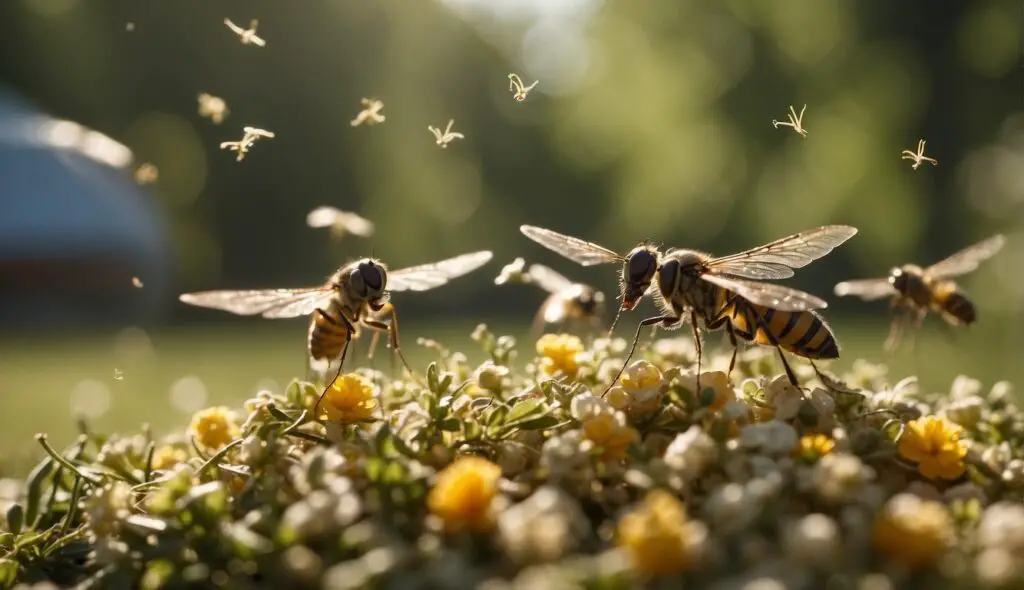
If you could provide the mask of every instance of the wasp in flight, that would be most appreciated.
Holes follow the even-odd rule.
[[[605,294],[589,285],[572,281],[547,266],[534,263],[523,273],[524,262],[522,258],[517,258],[514,262],[506,266],[499,277],[495,279],[495,284],[518,283],[536,285],[549,294],[536,314],[532,326],[532,332],[538,334],[546,324],[562,324],[570,322],[584,325],[595,326],[599,324],[604,314]]]
[[[528,238],[584,266],[617,262],[622,264],[620,312],[634,309],[648,290],[657,293],[662,314],[640,322],[623,370],[634,352],[642,330],[646,325],[675,329],[688,319],[693,331],[697,353],[697,374],[699,379],[702,352],[698,321],[702,322],[705,330],[725,329],[733,346],[730,374],[736,361],[737,339],[778,348],[788,379],[796,386],[797,381],[781,350],[812,360],[838,358],[839,346],[829,326],[814,310],[828,307],[826,302],[805,292],[760,281],[792,277],[795,269],[803,267],[824,256],[856,234],[856,228],[840,225],[824,226],[789,236],[743,252],[719,258],[696,250],[670,249],[663,253],[655,246],[643,242],[624,256],[596,244],[538,227],[525,225],[519,228]],[[656,277],[657,288],[651,288]]]
[[[835,285],[834,291],[837,296],[854,295],[866,301],[891,298],[891,308],[897,312],[893,319],[885,345],[887,351],[894,351],[898,346],[907,323],[913,321],[915,330],[919,328],[928,312],[935,311],[950,325],[970,325],[976,321],[977,313],[974,304],[952,279],[973,271],[984,261],[996,254],[1003,246],[1005,241],[1003,235],[995,235],[962,250],[926,268],[911,264],[907,264],[891,269],[888,277],[845,281]]]
[[[391,271],[378,259],[366,258],[343,265],[322,286],[292,289],[227,290],[188,293],[180,296],[182,302],[196,306],[226,311],[239,315],[261,315],[265,318],[288,318],[312,314],[307,340],[308,356],[317,361],[339,360],[338,375],[341,371],[349,344],[359,333],[358,326],[388,334],[390,347],[396,352],[407,369],[413,373],[399,348],[397,318],[394,308],[389,301],[391,291],[425,291],[445,284],[450,280],[466,274],[486,264],[492,257],[491,251],[479,251],[432,263]],[[389,312],[390,322],[380,321],[380,313]],[[323,393],[314,410],[318,409]]]

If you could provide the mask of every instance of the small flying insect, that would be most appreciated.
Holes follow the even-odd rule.
[[[340,375],[349,344],[362,327],[387,333],[390,345],[410,373],[414,374],[399,348],[397,318],[394,308],[389,301],[390,293],[400,291],[423,291],[441,286],[486,264],[492,257],[491,251],[478,251],[433,263],[389,271],[382,261],[372,258],[364,258],[341,266],[322,286],[286,289],[224,290],[188,293],[178,297],[185,304],[226,311],[239,315],[261,315],[265,318],[278,319],[312,314],[307,341],[308,355],[315,361],[338,361],[337,371]],[[377,315],[389,310],[390,322],[381,321]],[[314,408],[315,415],[330,382]]]
[[[248,29],[244,29],[227,18],[225,18],[224,23],[229,29],[239,37],[242,44],[252,44],[263,48],[266,44],[265,40],[257,35],[258,19],[251,19]]]
[[[891,269],[888,277],[845,281],[835,285],[834,291],[837,296],[854,295],[868,302],[891,297],[891,309],[896,312],[890,327],[890,331],[884,346],[887,351],[892,352],[898,347],[908,323],[912,321],[915,332],[921,325],[928,311],[936,312],[950,325],[971,325],[977,320],[977,313],[974,304],[952,279],[973,271],[984,261],[996,254],[1004,245],[1004,237],[998,234],[972,245],[926,268],[908,264]]]
[[[525,261],[518,257],[514,262],[504,268],[501,275],[495,279],[495,284],[501,285],[511,283],[534,284],[549,293],[536,314],[532,326],[532,333],[539,334],[546,324],[560,325],[570,323],[594,326],[600,324],[605,309],[605,294],[593,287],[582,283],[574,282],[546,266],[534,263],[524,272]]]
[[[622,263],[619,313],[635,309],[644,295],[653,292],[663,313],[641,321],[623,367],[612,383],[616,382],[635,351],[642,329],[648,325],[676,329],[688,318],[693,332],[697,354],[698,391],[702,351],[698,320],[702,321],[705,330],[725,329],[734,348],[729,373],[735,365],[738,337],[746,341],[777,348],[790,382],[797,386],[796,377],[785,358],[783,350],[812,360],[838,358],[839,348],[836,338],[823,318],[812,310],[828,307],[826,302],[805,292],[760,281],[792,277],[794,268],[801,268],[826,255],[858,232],[854,227],[839,225],[824,226],[789,236],[747,251],[719,258],[696,250],[670,249],[663,253],[651,243],[642,243],[624,256],[596,244],[528,224],[520,228],[523,234],[540,244],[584,266],[616,262]],[[651,287],[657,277],[657,287]]]
[[[312,210],[307,216],[307,225],[312,228],[329,228],[332,238],[339,239],[346,234],[351,234],[363,237],[370,237],[374,231],[374,223],[354,213],[340,210],[331,206],[321,206]]]

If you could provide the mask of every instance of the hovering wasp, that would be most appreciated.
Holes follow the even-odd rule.
[[[535,315],[531,331],[535,334],[539,334],[546,324],[563,324],[569,322],[593,326],[598,325],[604,313],[605,294],[589,285],[572,281],[547,266],[536,264],[531,265],[524,273],[525,260],[517,257],[513,262],[503,268],[501,274],[494,281],[496,285],[516,283],[536,285],[549,294]]]
[[[984,261],[996,254],[1004,245],[1004,237],[998,234],[972,245],[926,268],[911,264],[906,264],[891,269],[888,277],[846,281],[835,284],[834,291],[837,296],[853,295],[867,301],[891,297],[891,309],[896,310],[884,347],[888,351],[894,351],[898,346],[908,321],[913,321],[915,330],[920,327],[928,311],[936,312],[950,325],[970,325],[976,321],[977,313],[974,304],[952,279],[973,271]]]
[[[425,291],[445,284],[449,281],[479,268],[492,259],[491,251],[479,251],[432,263],[391,271],[378,259],[364,258],[341,266],[322,286],[292,289],[228,290],[187,293],[178,297],[182,302],[196,306],[226,311],[239,315],[261,315],[265,318],[288,318],[312,314],[307,341],[308,356],[317,361],[338,359],[338,375],[341,371],[349,343],[359,334],[358,325],[388,334],[390,347],[396,352],[408,371],[413,373],[399,347],[397,317],[388,297],[392,291]],[[390,322],[381,321],[379,314],[389,312]],[[314,410],[318,409],[323,393]]]
[[[839,348],[836,338],[823,318],[812,310],[828,307],[826,302],[810,294],[790,288],[748,279],[783,279],[794,275],[793,269],[803,267],[824,256],[856,234],[856,228],[840,225],[824,226],[789,236],[743,252],[719,258],[697,250],[670,249],[663,253],[651,244],[640,244],[624,256],[596,244],[538,227],[526,225],[519,228],[528,238],[584,266],[616,262],[622,263],[620,312],[634,310],[657,276],[658,303],[664,313],[641,321],[623,367],[612,383],[616,381],[635,351],[642,329],[648,325],[676,329],[688,318],[692,328],[697,352],[697,374],[699,379],[702,351],[698,321],[702,319],[705,330],[725,329],[733,346],[730,374],[735,364],[738,337],[746,341],[777,348],[790,382],[797,385],[796,377],[781,350],[813,360],[838,358]]]

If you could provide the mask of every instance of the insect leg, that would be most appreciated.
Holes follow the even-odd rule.
[[[698,398],[701,394],[700,377],[701,373],[702,351],[702,345],[699,330],[697,324],[697,317],[695,311],[691,311],[690,318],[694,339],[697,359],[696,368],[696,394]]]
[[[363,322],[369,326],[387,332],[389,337],[389,344],[393,351],[398,355],[404,366],[414,380],[420,382],[413,370],[407,361],[399,346],[397,320],[397,315],[394,306],[390,306],[389,312],[391,317],[391,322],[388,323],[376,320],[367,319]]]
[[[355,330],[353,325],[343,313],[338,315],[338,320],[336,320],[319,308],[314,311],[327,321],[337,326],[339,323],[345,328],[347,337],[341,352],[337,371],[334,379],[327,383],[314,408],[314,419],[319,417],[318,413],[319,405],[329,389],[340,376],[348,348],[352,341]]]
[[[618,380],[621,376],[633,355],[640,337],[642,331],[644,327],[658,324],[671,325],[681,321],[680,317],[669,315],[648,318],[643,320],[639,324],[629,352],[626,357],[622,366],[601,397],[606,395]]]
[[[731,324],[726,324],[726,331],[731,345],[733,349],[727,375],[731,380],[731,374],[734,368],[737,359],[738,351],[738,342],[733,331]]]
[[[793,386],[799,388],[799,383],[785,356],[783,351],[774,335],[771,332],[762,315],[758,314],[754,314],[760,327],[767,336],[772,344],[777,350],[788,379]]]

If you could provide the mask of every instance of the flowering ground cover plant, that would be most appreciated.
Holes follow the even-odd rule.
[[[262,392],[240,411],[219,407],[203,410],[177,435],[158,440],[149,433],[109,437],[86,431],[69,449],[55,449],[40,435],[47,456],[23,482],[6,481],[0,576],[3,586],[122,588],[574,588],[851,589],[1024,587],[1024,418],[1007,383],[996,383],[986,394],[979,382],[960,376],[947,393],[920,392],[913,377],[892,382],[884,367],[857,361],[850,372],[820,384],[808,365],[797,365],[807,389],[799,390],[778,374],[770,348],[743,352],[731,378],[722,371],[703,372],[697,392],[693,344],[687,339],[654,340],[603,397],[621,362],[625,342],[548,333],[517,359],[515,340],[480,327],[472,335],[490,358],[478,367],[434,341],[423,341],[438,357],[425,371],[425,383],[362,369],[339,376],[313,416],[321,386],[295,380],[281,396]]]

